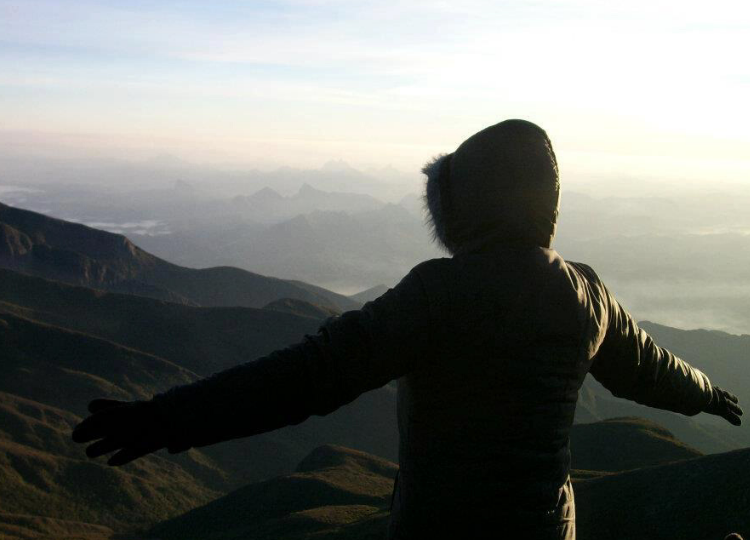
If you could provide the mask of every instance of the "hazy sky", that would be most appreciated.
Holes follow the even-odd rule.
[[[165,151],[193,161],[238,166],[318,166],[329,159],[343,158],[358,166],[390,163],[401,169],[415,169],[433,153],[451,150],[474,131],[508,117],[528,118],[548,129],[567,174],[641,175],[750,181],[750,2],[739,1],[579,0],[501,1],[356,1],[320,0],[275,2],[0,0],[0,146],[6,154],[36,154],[72,157],[104,156],[142,158]]]

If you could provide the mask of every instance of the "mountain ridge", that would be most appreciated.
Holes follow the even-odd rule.
[[[349,298],[316,286],[269,277],[232,267],[219,267],[196,269],[181,267],[154,256],[139,248],[124,236],[5,205],[0,202],[0,266],[69,283],[153,297],[173,302],[194,303],[205,306],[233,306],[260,307],[281,297],[295,298],[343,310],[356,308],[360,305]]]

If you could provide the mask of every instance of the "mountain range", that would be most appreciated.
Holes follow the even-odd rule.
[[[158,453],[121,469],[108,468],[100,461],[91,461],[68,438],[91,398],[144,399],[168,388],[259,357],[316,331],[322,320],[381,295],[382,286],[350,298],[302,283],[270,278],[229,267],[214,273],[181,267],[152,256],[121,236],[0,204],[0,392],[0,534],[13,538],[64,537],[107,538],[116,533],[143,533],[147,527],[160,538],[216,537],[367,538],[380,533],[385,523],[397,449],[394,386],[388,384],[330,415],[260,436],[173,455]],[[697,513],[697,500],[687,488],[692,474],[703,493],[719,488],[717,479],[730,477],[748,456],[743,451],[715,456],[702,455],[749,446],[744,428],[734,431],[700,417],[692,419],[619,400],[590,380],[581,391],[571,442],[582,528],[600,535],[624,526],[625,512],[601,517],[621,489],[639,501],[626,507],[631,512],[646,512],[658,502],[636,492],[652,481],[664,498],[671,488]],[[642,324],[661,343],[711,375],[714,380],[750,400],[750,382],[745,375],[744,355],[750,336],[733,336],[722,332],[682,331],[648,322]],[[696,528],[702,532],[738,530],[747,526],[729,497],[741,488],[733,477],[730,490],[718,497],[716,529]],[[636,522],[624,538],[643,538]],[[665,505],[685,518],[690,514]],[[236,282],[223,282],[226,276],[237,276]]]

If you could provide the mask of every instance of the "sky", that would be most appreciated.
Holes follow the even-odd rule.
[[[84,159],[98,158],[143,159],[166,153],[192,162],[229,167],[318,167],[330,159],[343,159],[359,167],[391,165],[414,172],[433,154],[451,151],[475,131],[507,118],[526,118],[546,128],[555,146],[564,172],[583,178],[605,176],[750,182],[750,61],[750,4],[744,0],[683,1],[519,0],[406,1],[303,0],[283,1],[180,1],[0,0],[0,157]]]

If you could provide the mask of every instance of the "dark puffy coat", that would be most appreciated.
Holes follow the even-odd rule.
[[[420,538],[449,533],[478,538],[502,525],[525,528],[531,538],[573,538],[575,510],[568,476],[570,467],[569,436],[580,386],[588,371],[617,396],[689,415],[700,413],[711,401],[711,385],[705,375],[657,345],[635,323],[588,266],[566,262],[552,249],[497,246],[443,259],[430,260],[417,266],[394,288],[361,309],[327,320],[316,336],[309,336],[301,343],[154,398],[170,421],[172,444],[187,448],[260,433],[304,421],[309,415],[325,415],[367,391],[398,378],[398,412],[400,435],[399,476],[393,499],[390,538]]]

